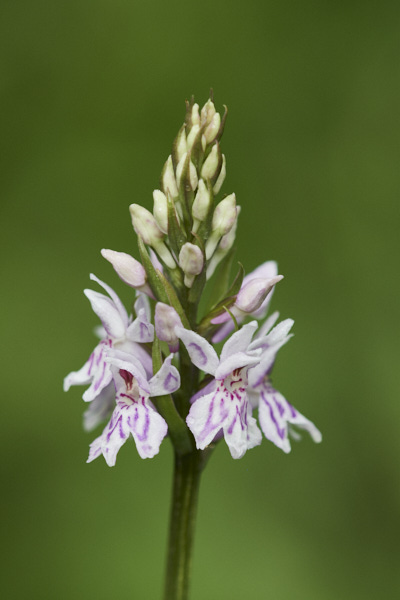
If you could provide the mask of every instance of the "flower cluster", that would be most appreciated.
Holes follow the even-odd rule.
[[[277,324],[278,312],[266,317],[275,286],[282,278],[274,261],[265,262],[246,277],[239,262],[237,276],[229,283],[239,211],[234,192],[217,199],[226,175],[226,160],[219,147],[228,110],[220,117],[211,98],[201,110],[192,98],[187,104],[185,122],[179,131],[162,172],[160,189],[153,191],[153,212],[135,203],[130,206],[132,224],[138,238],[140,261],[123,252],[103,249],[102,254],[125,284],[135,289],[134,315],[129,315],[115,291],[92,274],[90,278],[103,288],[106,294],[88,289],[84,292],[103,326],[97,329],[100,340],[83,367],[64,378],[64,390],[73,385],[88,385],[82,399],[89,404],[84,416],[84,426],[89,432],[108,419],[104,430],[90,445],[88,463],[102,454],[108,465],[113,466],[120,448],[132,435],[141,458],[150,458],[158,453],[162,441],[168,433],[177,453],[185,454],[196,449],[205,450],[224,438],[233,458],[240,458],[249,449],[261,443],[262,434],[284,452],[290,452],[290,438],[297,439],[301,429],[306,430],[315,442],[321,441],[321,434],[314,424],[297,411],[272,385],[271,373],[278,351],[291,337],[292,319],[287,319]],[[214,345],[224,341],[219,355]],[[253,414],[257,409],[259,426]]]

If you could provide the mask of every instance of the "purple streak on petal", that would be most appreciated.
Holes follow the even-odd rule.
[[[167,376],[164,382],[164,387],[165,385],[166,390],[171,391],[175,390],[178,379],[170,371]]]
[[[197,361],[201,367],[207,363],[207,357],[206,355],[199,345],[193,342],[192,342],[188,344],[188,348],[192,348],[193,350],[197,355]]]
[[[261,395],[263,400],[268,407],[271,419],[271,420],[275,426],[277,432],[279,437],[283,440],[285,438],[285,434],[286,432],[285,428],[281,429],[277,421],[272,407],[263,391],[262,390]]]

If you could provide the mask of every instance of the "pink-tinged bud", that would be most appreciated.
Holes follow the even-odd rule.
[[[207,124],[206,125],[210,124],[213,118],[216,113],[215,107],[213,102],[212,102],[210,98],[202,108],[201,111],[201,125]]]
[[[169,268],[172,269],[176,268],[176,264],[170,252],[163,242],[164,237],[164,233],[160,230],[154,217],[148,210],[141,206],[133,203],[129,208],[131,215],[133,226],[137,235],[143,239],[144,243],[154,248],[160,257]]]
[[[225,179],[226,175],[226,160],[225,155],[222,155],[222,165],[220,173],[214,185],[213,190],[214,194],[217,194],[220,190]]]
[[[168,234],[168,214],[167,199],[165,195],[162,191],[158,190],[153,190],[153,198],[154,202],[153,207],[153,214],[158,226],[164,234]]]
[[[165,193],[169,192],[173,198],[177,198],[179,194],[175,177],[171,154],[165,163],[162,175],[162,186]]]
[[[217,142],[212,147],[211,151],[204,163],[202,167],[201,173],[201,177],[206,180],[207,179],[211,179],[217,175],[218,168],[219,164],[219,147]]]
[[[161,302],[157,302],[155,309],[155,324],[156,334],[159,339],[167,343],[171,352],[177,352],[179,347],[179,340],[175,333],[175,326],[183,327],[180,317],[173,307],[170,306]]]
[[[141,263],[131,256],[123,252],[119,252],[108,249],[102,249],[101,253],[104,258],[109,261],[120,278],[128,285],[135,288],[138,288],[146,284],[146,272]]]
[[[259,308],[274,285],[283,279],[283,276],[279,275],[268,279],[262,278],[256,278],[252,279],[243,285],[238,294],[234,305],[240,310],[246,313],[252,313]]]
[[[195,276],[201,273],[204,265],[204,259],[203,254],[199,247],[190,243],[185,243],[182,247],[179,256],[179,264],[185,275],[184,282],[189,289],[192,286]]]
[[[219,131],[221,123],[221,118],[219,113],[215,113],[211,121],[207,127],[204,133],[204,135],[208,144],[211,144],[215,139]]]
[[[189,163],[189,182],[192,190],[196,189],[198,182],[197,172],[195,167],[191,161]],[[176,173],[176,177],[178,186],[180,186],[182,174],[185,164],[187,157],[187,152],[182,157],[177,166]]]

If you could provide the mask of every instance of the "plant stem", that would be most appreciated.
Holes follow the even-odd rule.
[[[203,465],[203,455],[201,451],[194,450],[184,456],[175,453],[175,461],[169,535],[164,594],[164,600],[188,600],[188,595],[191,570],[191,556],[193,544],[199,486],[201,473]]]

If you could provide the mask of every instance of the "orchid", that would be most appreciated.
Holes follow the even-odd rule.
[[[159,452],[160,445],[167,433],[168,427],[166,422],[156,410],[149,398],[155,396],[161,396],[176,391],[180,385],[180,376],[178,370],[170,364],[174,355],[169,355],[158,372],[149,381],[145,370],[136,357],[125,352],[116,350],[110,351],[106,360],[111,366],[116,392],[116,405],[109,422],[101,435],[92,442],[87,462],[91,462],[102,453],[109,467],[115,465],[118,451],[131,434],[135,441],[138,452],[141,458],[151,458]]]
[[[82,398],[88,405],[83,417],[84,430],[91,431],[106,421],[104,429],[90,444],[88,464],[102,455],[109,467],[115,466],[119,449],[132,438],[141,459],[152,458],[160,452],[161,443],[167,436],[173,448],[174,472],[171,518],[164,598],[170,600],[187,600],[191,553],[200,476],[209,458],[223,438],[233,459],[242,458],[248,450],[261,444],[263,435],[286,453],[290,452],[290,438],[297,439],[299,429],[306,430],[316,442],[321,441],[321,434],[314,424],[303,416],[272,386],[271,373],[278,351],[291,337],[292,319],[287,319],[276,325],[279,314],[274,313],[264,321],[276,284],[283,279],[274,261],[265,262],[247,276],[241,262],[232,273],[234,252],[240,207],[232,190],[218,197],[226,175],[226,160],[220,145],[227,114],[219,115],[211,97],[201,110],[193,98],[186,105],[185,122],[179,130],[161,174],[159,189],[153,190],[153,212],[135,202],[129,207],[133,229],[137,236],[139,257],[105,248],[101,253],[130,291],[135,290],[134,315],[129,315],[115,291],[95,276],[89,276],[105,291],[83,290],[102,325],[96,329],[100,339],[84,366],[64,377],[64,391],[75,385],[87,385]],[[220,342],[225,342],[219,354],[214,345]],[[258,408],[259,426],[255,417]]]
[[[140,293],[135,303],[135,309],[137,317],[134,321],[129,317],[121,301],[113,289],[99,279],[91,273],[90,278],[98,283],[108,293],[109,297],[89,289],[83,291],[91,303],[93,310],[101,320],[104,330],[104,337],[95,348],[88,360],[79,371],[71,372],[64,380],[64,391],[68,391],[72,385],[85,385],[90,383],[90,387],[83,394],[84,402],[90,402],[98,398],[111,382],[112,376],[110,365],[106,362],[107,351],[113,347],[128,351],[139,358],[142,362],[147,372],[151,372],[151,359],[139,343],[151,342],[154,337],[154,327],[150,322],[150,310],[147,298]],[[104,404],[108,402],[108,396],[104,395],[98,402],[98,408],[100,412],[104,410]]]
[[[291,447],[289,437],[298,440],[300,436],[297,429],[307,430],[314,442],[318,443],[322,441],[322,435],[315,425],[294,408],[272,385],[270,379],[270,374],[274,364],[278,350],[293,336],[289,333],[294,323],[293,319],[286,319],[271,329],[280,315],[276,312],[267,320],[255,339],[249,347],[253,350],[262,348],[262,353],[260,361],[250,372],[248,394],[253,407],[258,406],[258,418],[265,437],[286,453],[290,453]]]
[[[259,362],[259,351],[249,351],[251,339],[257,327],[257,321],[245,325],[242,329],[231,336],[222,349],[220,359],[212,346],[204,338],[192,331],[179,327],[174,328],[177,335],[185,345],[193,364],[201,370],[214,376],[214,389],[208,393],[197,398],[192,405],[186,420],[189,427],[195,438],[197,448],[203,449],[210,444],[221,429],[233,458],[241,458],[247,450],[261,443],[261,433],[257,426],[255,419],[251,415],[251,409],[246,391],[248,380],[248,372],[250,368]]]

